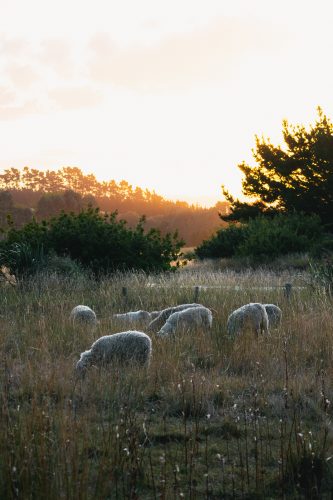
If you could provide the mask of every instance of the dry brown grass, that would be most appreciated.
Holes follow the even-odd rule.
[[[306,275],[263,271],[225,272],[190,269],[168,275],[148,276],[139,273],[114,276],[99,282],[86,278],[67,279],[54,276],[40,276],[15,288],[1,289],[1,365],[0,498],[6,498],[243,498],[268,498],[305,496],[318,499],[332,488],[329,458],[332,452],[332,359],[333,311],[331,297],[304,286]],[[112,313],[138,309],[155,310],[194,299],[194,286],[200,286],[199,301],[215,311],[212,332],[186,332],[173,339],[153,338],[153,359],[148,371],[132,367],[127,370],[115,367],[109,370],[92,368],[83,383],[75,380],[73,367],[79,356],[98,336],[119,331],[112,319]],[[232,340],[226,336],[226,319],[232,310],[249,301],[278,304],[283,310],[283,324],[266,338],[245,335]],[[101,321],[96,330],[74,327],[68,320],[69,313],[76,304],[86,304],[94,309]],[[291,301],[286,300],[283,286],[287,281],[294,284]]]

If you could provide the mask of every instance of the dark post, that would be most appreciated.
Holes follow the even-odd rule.
[[[199,286],[195,286],[194,291],[194,303],[197,303],[199,298],[199,294],[200,288]]]
[[[291,299],[292,291],[292,284],[290,283],[286,283],[284,286],[284,294],[287,300],[289,300]]]
[[[128,294],[127,287],[123,286],[122,289],[122,295],[124,299],[125,302],[127,302],[128,298]]]

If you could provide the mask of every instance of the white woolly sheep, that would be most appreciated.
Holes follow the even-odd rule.
[[[239,334],[244,331],[249,330],[254,331],[257,335],[260,333],[264,333],[269,334],[268,330],[269,322],[267,313],[265,308],[262,304],[258,303],[249,303],[237,309],[231,313],[228,319],[227,324],[227,333],[232,336]]]
[[[277,305],[273,304],[263,304],[266,310],[268,317],[269,322],[269,326],[273,328],[277,328],[280,325],[282,317],[282,312],[280,308]]]
[[[113,318],[121,322],[126,325],[133,325],[137,323],[149,323],[151,320],[151,316],[149,312],[141,310],[137,310],[139,311],[134,311],[121,314],[115,314],[114,313]]]
[[[176,333],[176,331],[182,328],[186,329],[195,328],[203,328],[207,329],[212,327],[212,312],[207,308],[203,306],[197,306],[199,307],[188,308],[171,314],[164,325],[160,330],[157,335],[161,336],[165,336]]]
[[[79,305],[75,307],[71,310],[70,316],[70,320],[74,322],[79,322],[83,324],[95,325],[98,323],[97,318],[95,313],[90,307],[83,305]]]
[[[119,364],[127,364],[132,362],[142,366],[149,365],[152,351],[152,345],[150,337],[143,332],[135,331],[126,331],[118,333],[104,336],[98,339],[92,344],[91,349],[81,353],[80,358],[76,365],[76,370],[79,375],[84,375],[87,368],[93,365],[104,366],[112,363]]]
[[[183,304],[176,306],[170,307],[160,311],[159,315],[148,325],[148,331],[157,333],[165,323],[167,320],[173,313],[188,309],[190,308],[203,307],[201,304],[191,303],[193,304]]]

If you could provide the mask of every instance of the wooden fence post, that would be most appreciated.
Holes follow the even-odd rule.
[[[129,302],[128,301],[128,291],[126,286],[123,286],[122,289],[122,295],[125,303]]]
[[[199,298],[200,287],[199,286],[195,286],[194,291],[194,303],[197,303]]]
[[[290,283],[286,283],[284,286],[284,294],[287,300],[289,300],[291,299],[292,291],[292,284]]]

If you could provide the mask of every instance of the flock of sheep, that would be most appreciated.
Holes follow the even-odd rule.
[[[134,330],[130,330],[101,337],[94,342],[89,350],[82,352],[76,367],[77,375],[83,376],[89,366],[95,365],[99,366],[109,364],[113,362],[122,363],[134,362],[140,365],[149,365],[152,352],[152,340],[146,333]],[[113,315],[115,320],[130,328],[139,325],[144,325],[148,333],[153,333],[161,337],[165,337],[176,334],[181,329],[199,329],[207,330],[212,327],[213,316],[211,310],[200,304],[184,304],[164,309],[160,311],[147,312],[142,310]],[[282,311],[278,306],[271,304],[249,303],[233,311],[228,318],[227,325],[227,333],[231,336],[239,335],[247,329],[258,335],[262,333],[268,334],[270,327],[278,327],[282,317]],[[95,312],[86,305],[78,305],[71,312],[70,317],[71,321],[97,326],[98,322]]]

